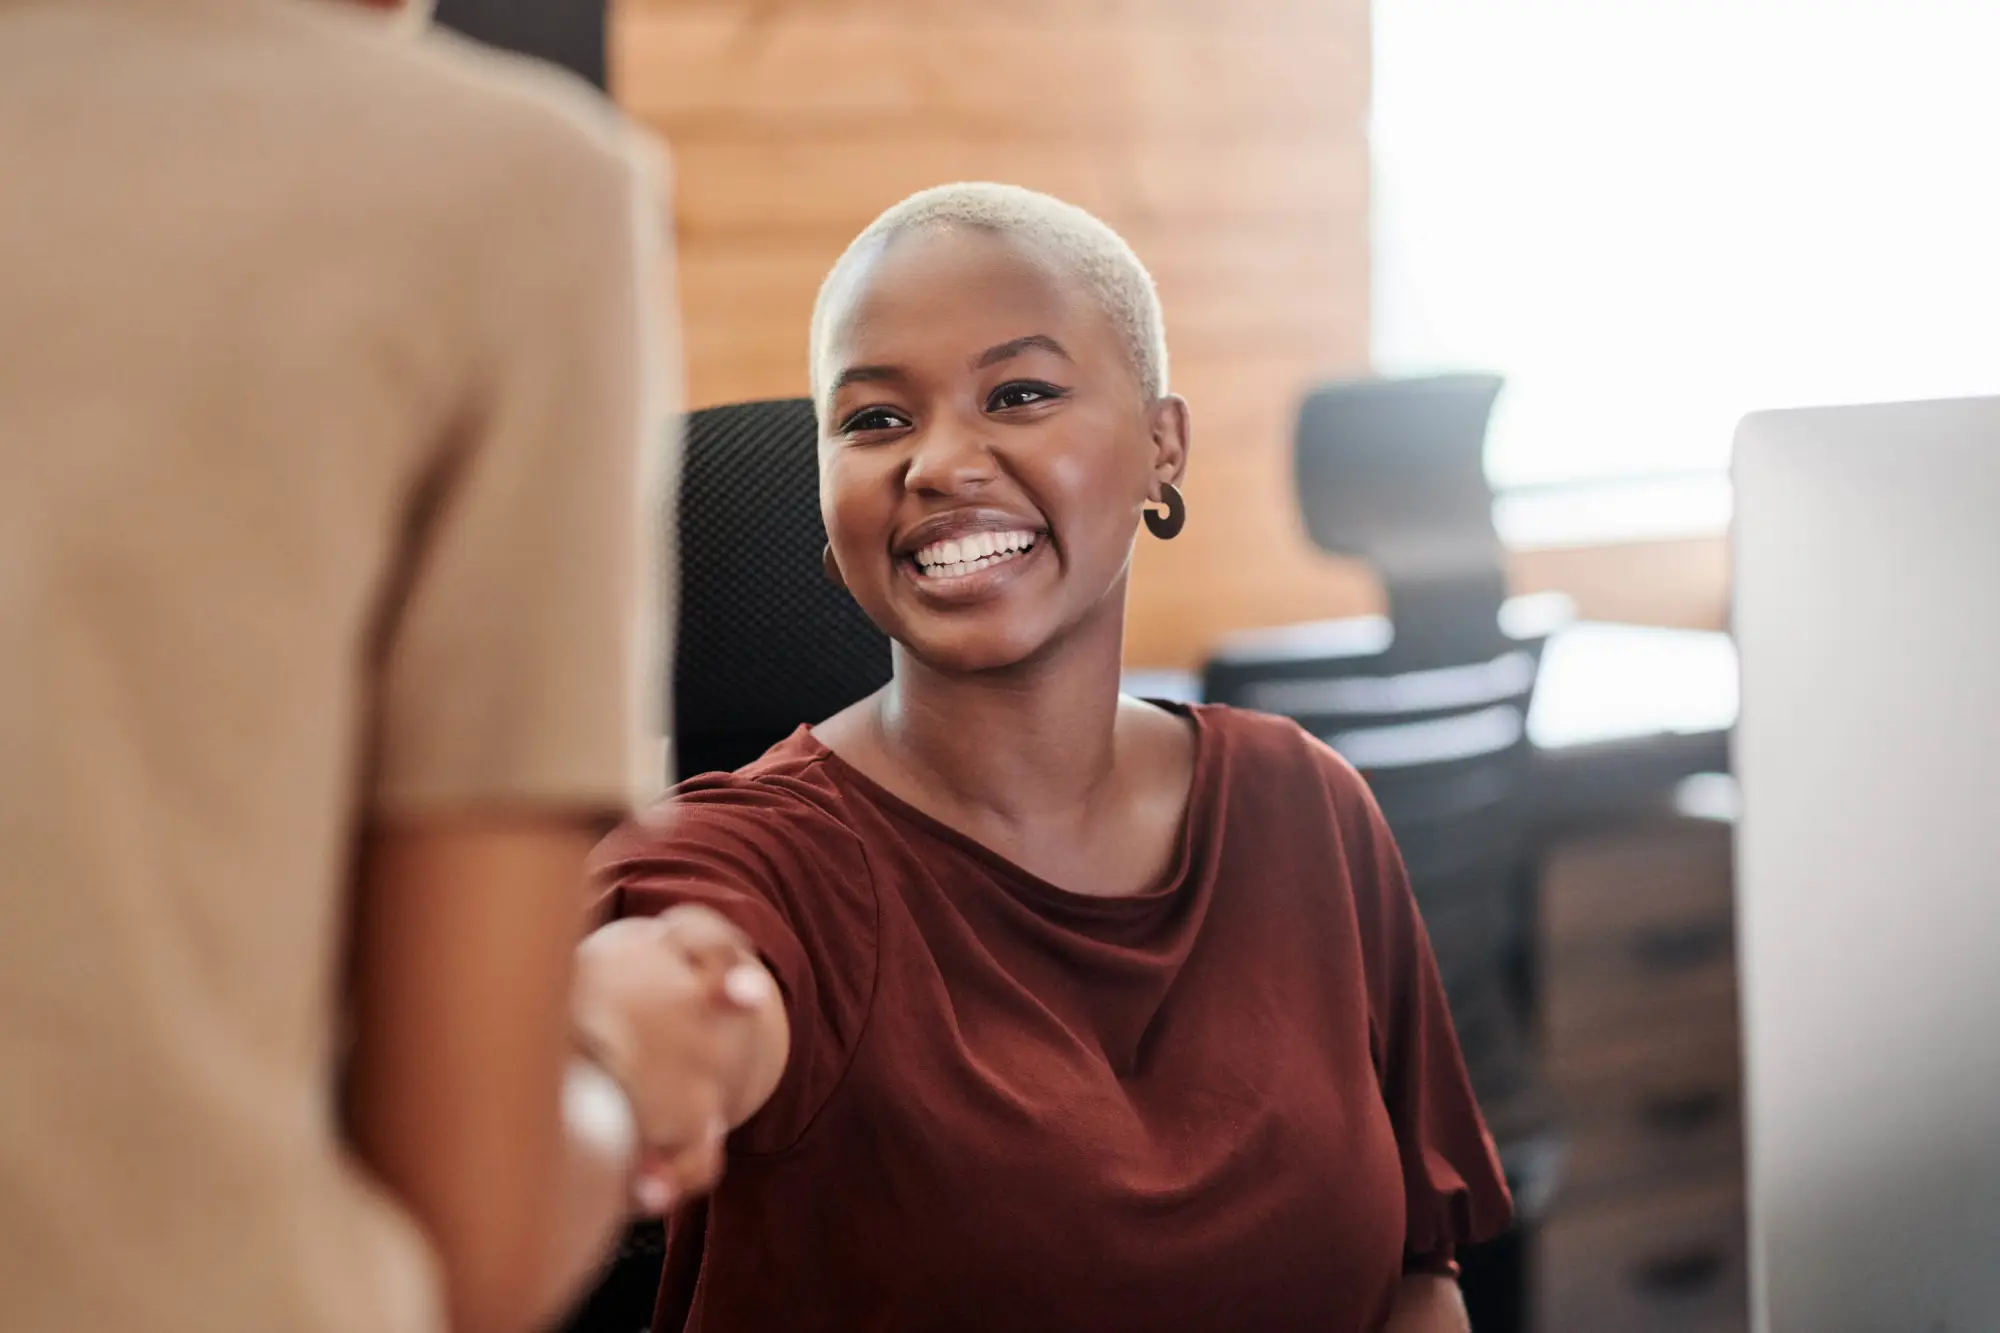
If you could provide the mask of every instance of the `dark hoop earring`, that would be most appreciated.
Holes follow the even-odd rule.
[[[1149,508],[1144,511],[1144,521],[1149,531],[1159,540],[1171,540],[1181,532],[1186,520],[1186,504],[1180,489],[1171,482],[1161,482],[1162,501],[1166,507],[1164,513]]]
[[[845,588],[845,584],[831,546],[830,542],[823,547],[822,558],[822,564],[823,572],[828,581],[839,587]]]

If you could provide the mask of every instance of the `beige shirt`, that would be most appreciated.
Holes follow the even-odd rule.
[[[331,1085],[348,877],[356,829],[369,819],[500,804],[615,811],[658,782],[661,746],[644,721],[659,690],[643,553],[665,405],[648,338],[658,194],[613,116],[562,77],[440,37],[403,38],[374,16],[286,0],[0,0],[0,1095],[0,1328],[10,1333],[423,1333],[439,1328],[433,1263],[412,1225],[341,1151]]]

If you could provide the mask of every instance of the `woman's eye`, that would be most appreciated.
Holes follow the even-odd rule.
[[[885,408],[876,407],[863,409],[847,419],[841,427],[843,433],[861,433],[896,429],[909,425],[907,419],[895,412]]]
[[[1052,385],[1035,382],[1011,382],[994,390],[988,401],[987,411],[996,411],[1026,406],[1062,396],[1063,391]]]

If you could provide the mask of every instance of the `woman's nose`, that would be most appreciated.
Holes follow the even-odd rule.
[[[906,489],[948,495],[975,488],[993,479],[997,471],[994,454],[977,426],[939,422],[919,436],[906,466],[904,481]]]

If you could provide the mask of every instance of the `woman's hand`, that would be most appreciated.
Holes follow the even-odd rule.
[[[630,1099],[642,1152],[633,1194],[639,1210],[656,1214],[714,1186],[722,1173],[724,1136],[756,1111],[776,1087],[788,1053],[788,1029],[779,990],[743,934],[718,913],[690,904],[653,917],[617,921],[591,934],[578,949],[574,1013],[594,1055],[618,1081]]]
[[[1470,1326],[1462,1297],[1456,1282],[1448,1277],[1425,1273],[1410,1273],[1402,1279],[1394,1309],[1381,1333],[1470,1333]]]

